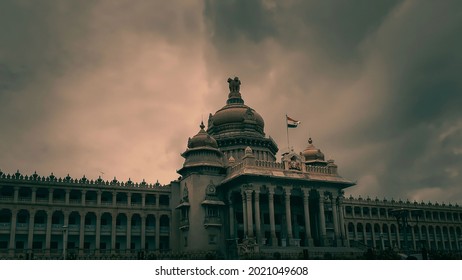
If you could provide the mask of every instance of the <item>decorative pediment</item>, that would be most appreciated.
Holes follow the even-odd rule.
[[[297,154],[292,151],[291,152],[283,155],[282,162],[284,163],[284,167],[286,170],[301,171],[302,171],[302,159],[301,155]]]

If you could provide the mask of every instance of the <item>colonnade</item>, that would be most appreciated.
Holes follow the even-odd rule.
[[[283,196],[283,211],[279,212],[285,215],[285,226],[287,233],[285,244],[288,246],[314,246],[313,238],[318,238],[320,246],[327,246],[328,242],[327,240],[328,236],[326,228],[325,209],[325,196],[323,191],[304,188],[300,188],[303,205],[303,209],[305,244],[300,244],[294,236],[292,220],[294,219],[292,212],[294,205],[291,197],[300,196],[300,192],[294,193],[294,187],[289,186],[285,186],[281,188],[274,186],[268,186],[264,188],[255,187],[250,185],[245,185],[239,188],[242,202],[244,238],[255,239],[259,245],[264,245],[264,240],[261,217],[262,211],[262,205],[260,201],[261,195],[267,195],[268,206],[263,211],[269,214],[270,242],[273,247],[278,243],[278,238],[276,233],[275,212],[275,197]],[[343,211],[338,210],[342,202],[335,197],[331,197],[333,202],[332,209],[334,240],[342,240],[345,235],[344,226],[340,226],[344,222]],[[233,198],[233,193],[231,190],[228,195],[229,229],[229,236],[235,239],[235,215],[237,206]],[[317,198],[310,199],[310,193],[315,193]],[[315,226],[316,233],[313,237],[312,226]],[[341,242],[335,245],[341,246]]]

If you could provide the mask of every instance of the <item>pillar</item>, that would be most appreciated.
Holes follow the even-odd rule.
[[[247,238],[248,233],[247,218],[247,204],[245,191],[241,191],[242,201],[243,218],[243,222],[244,238]]]
[[[81,200],[82,206],[85,206],[86,202],[86,190],[82,190],[81,195]]]
[[[36,187],[32,187],[32,191],[31,198],[32,201],[30,202],[35,203],[36,201],[36,193],[37,189]]]
[[[234,221],[234,209],[233,202],[231,196],[231,192],[228,198],[229,214],[229,235],[230,239],[234,239],[235,238]]]
[[[101,213],[97,212],[95,212],[96,216],[96,229],[95,244],[96,251],[98,254],[100,249],[100,245],[101,225]]]
[[[145,206],[146,194],[147,193],[142,193],[142,206],[143,210]]]
[[[84,211],[83,213],[79,213],[80,215],[80,219],[79,236],[79,251],[82,256],[84,252],[84,245],[85,227],[85,218],[86,214]]]
[[[33,247],[33,242],[34,226],[35,211],[30,211],[29,221],[28,236],[28,249],[32,249]]]
[[[47,211],[47,219],[46,230],[45,245],[45,249],[49,251],[50,250],[51,232],[52,214],[54,213],[48,213]]]
[[[17,213],[18,211],[14,209],[14,210],[11,211],[11,220],[9,245],[10,255],[14,255],[15,250],[15,240],[17,217]]]
[[[160,249],[160,216],[159,214],[156,218],[156,226],[155,241],[156,245],[155,243],[155,249],[158,250]]]
[[[275,228],[275,224],[274,207],[274,187],[272,186],[270,186],[268,190],[269,208],[270,227],[271,235],[271,242],[272,246],[277,246],[278,244]]]
[[[320,193],[319,196],[319,218],[321,233],[321,242],[322,246],[326,246],[327,241],[326,228],[325,220],[324,205],[324,195]]]
[[[262,244],[261,241],[262,241],[261,228],[260,208],[260,190],[257,188],[255,191],[254,201],[255,211],[255,219],[256,235],[258,244]]]
[[[338,197],[338,201],[339,217],[339,221],[340,237],[342,241],[342,245],[344,246],[348,246],[349,248],[349,240],[346,231],[346,227],[344,217],[343,197]]]
[[[292,225],[291,212],[290,202],[291,196],[291,192],[292,188],[290,187],[286,187],[284,188],[285,194],[285,208],[286,216],[287,236],[287,245],[290,246],[292,245],[293,235]]]
[[[332,208],[333,222],[334,232],[335,246],[339,246],[340,244],[339,228],[338,215],[338,210],[337,197],[333,197],[332,202]]]
[[[310,217],[309,210],[309,190],[307,189],[303,189],[303,196],[305,225],[305,231],[307,243],[307,246],[313,246],[313,241],[311,231]]]
[[[70,191],[71,190],[67,189],[65,191],[65,204],[68,205],[69,205],[70,195]]]
[[[129,250],[131,250],[131,221],[132,215],[131,213],[127,213],[127,229],[126,234],[127,234],[126,238],[127,248]]]
[[[245,191],[246,195],[246,199],[247,215],[248,237],[253,238],[254,236],[253,225],[253,221],[252,202],[252,194],[253,190],[247,190]]]
[[[18,201],[19,187],[15,186],[14,189],[14,194],[13,199],[14,203],[17,203]]]
[[[102,191],[100,190],[98,190],[97,193],[97,205],[100,206],[101,204]]]
[[[141,250],[145,250],[145,243],[146,232],[145,234],[146,228],[146,216],[147,215],[143,214],[141,216]],[[143,201],[144,203],[144,199],[143,197]]]
[[[112,216],[111,233],[111,249],[113,252],[116,248],[116,228],[117,214],[115,211],[113,214],[112,212]]]

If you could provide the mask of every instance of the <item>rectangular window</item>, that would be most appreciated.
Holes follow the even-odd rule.
[[[52,242],[50,242],[50,249],[58,249],[58,242],[54,241]]]
[[[24,249],[24,242],[22,241],[17,241],[16,244],[16,249]]]
[[[105,242],[101,242],[100,244],[100,248],[101,250],[105,250],[106,248],[106,243]]]
[[[7,243],[6,241],[0,241],[0,249],[7,249],[8,244]]]
[[[86,250],[90,249],[90,242],[84,242],[84,249],[88,249]]]

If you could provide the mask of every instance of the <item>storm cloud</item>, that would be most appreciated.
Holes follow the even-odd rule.
[[[299,128],[290,131],[290,146],[302,152],[311,136],[315,145],[338,164],[341,175],[359,183],[346,192],[355,196],[461,203],[462,130],[461,93],[462,5],[457,1],[346,1],[137,1],[47,1],[39,4],[31,1],[1,1],[0,6],[0,153],[0,167],[3,172],[39,173],[46,176],[52,172],[57,176],[87,177],[126,180],[168,183],[178,177],[175,171],[183,165],[180,153],[185,150],[187,139],[198,132],[200,121],[224,106],[227,95],[227,78],[237,76],[242,80],[241,92],[246,103],[262,115],[265,121],[265,132],[276,140],[281,151],[287,149],[285,113],[303,122]]]

